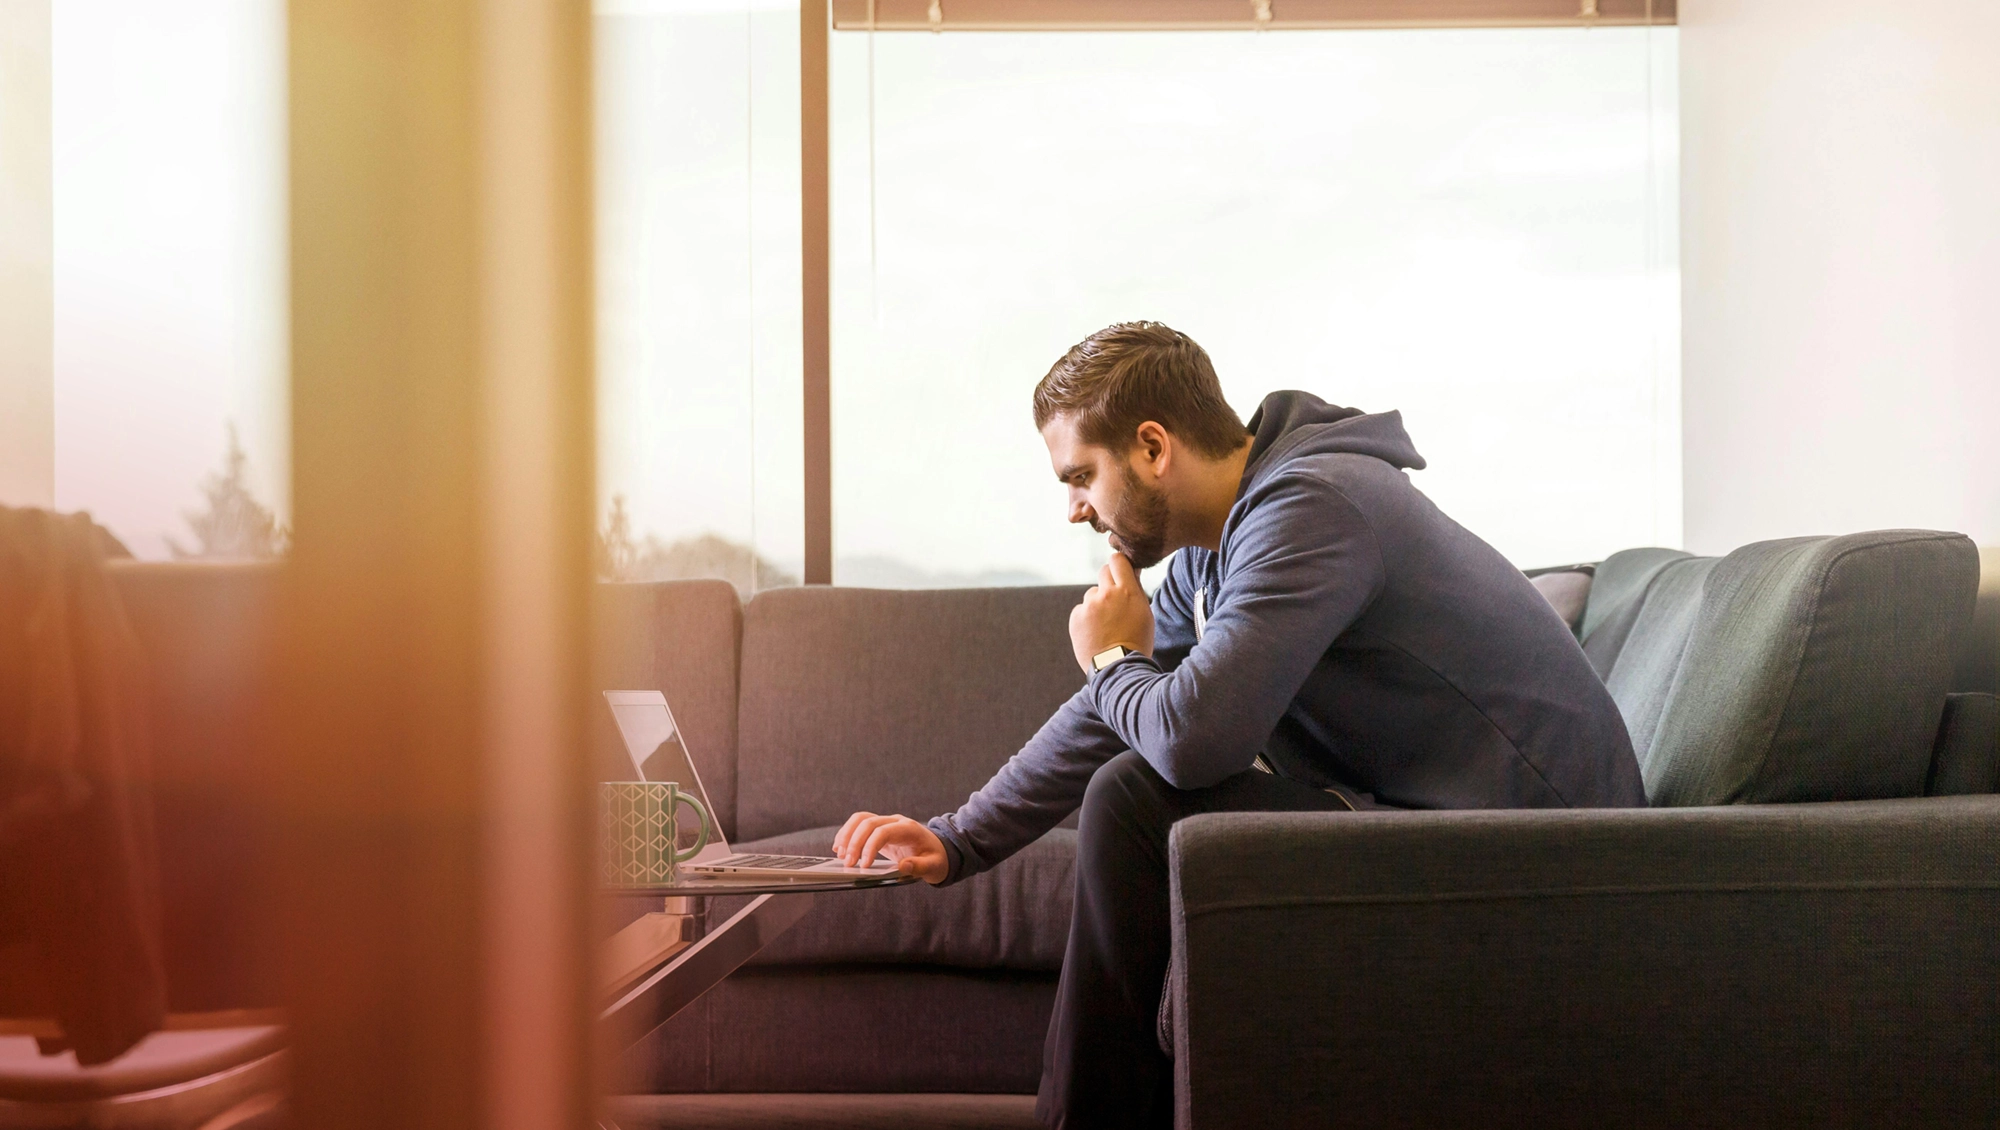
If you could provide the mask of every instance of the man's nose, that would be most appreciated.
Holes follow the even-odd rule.
[[[1093,515],[1087,502],[1080,499],[1072,502],[1069,512],[1068,521],[1073,524],[1085,523],[1091,521]]]

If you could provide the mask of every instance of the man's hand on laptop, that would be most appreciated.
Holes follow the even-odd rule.
[[[1128,559],[1120,553],[1113,555],[1101,571],[1099,584],[1086,592],[1082,601],[1071,613],[1069,626],[1075,657],[1086,675],[1093,672],[1092,658],[1117,645],[1149,656],[1154,648],[1155,622],[1149,599]]]
[[[832,852],[847,867],[865,867],[877,857],[896,862],[900,873],[914,875],[934,885],[944,882],[948,875],[948,858],[942,841],[922,823],[901,815],[879,815],[868,812],[857,812],[851,815],[834,838]]]

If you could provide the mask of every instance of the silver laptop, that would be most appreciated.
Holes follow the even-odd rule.
[[[636,781],[672,781],[695,796],[713,816],[713,810],[663,694],[657,691],[605,691],[605,695],[634,768]],[[849,868],[833,857],[734,853],[714,821],[708,845],[681,868],[691,875],[706,877],[816,879],[839,877],[884,877],[896,874],[896,864],[884,860],[866,868]]]

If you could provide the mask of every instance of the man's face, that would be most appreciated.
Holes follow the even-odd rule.
[[[1122,456],[1103,446],[1081,442],[1070,418],[1057,415],[1042,431],[1056,475],[1068,492],[1068,521],[1089,524],[1099,533],[1109,533],[1112,549],[1128,558],[1136,570],[1147,568],[1165,558],[1169,508],[1165,492],[1142,478],[1134,464],[1144,465],[1144,452],[1136,445]]]

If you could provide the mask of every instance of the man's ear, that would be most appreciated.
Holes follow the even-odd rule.
[[[1147,421],[1138,426],[1136,433],[1137,445],[1146,462],[1151,465],[1156,475],[1165,475],[1171,463],[1173,451],[1171,437],[1161,425],[1152,421]]]

